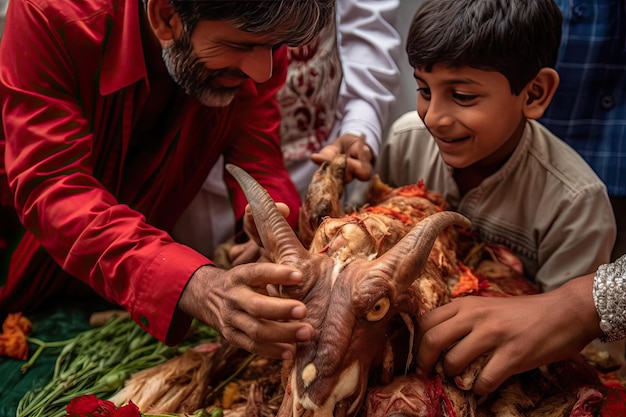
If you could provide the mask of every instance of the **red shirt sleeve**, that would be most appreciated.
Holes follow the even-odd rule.
[[[102,148],[110,143],[94,133],[94,117],[104,117],[97,106],[107,99],[99,90],[98,74],[103,65],[102,50],[114,38],[123,43],[125,54],[132,55],[134,46],[141,45],[137,27],[137,2],[124,2],[124,8],[114,10],[101,2],[86,2],[71,8],[61,2],[35,2],[17,0],[10,4],[0,52],[0,101],[2,108],[2,126],[5,139],[5,168],[16,212],[29,232],[63,270],[86,283],[103,297],[127,309],[135,321],[160,340],[175,343],[182,338],[189,323],[189,318],[176,313],[177,302],[189,279],[198,268],[212,262],[188,247],[177,243],[164,231],[150,224],[142,213],[119,201],[112,184],[105,184],[94,174],[98,164],[113,164],[112,170],[123,173],[123,163],[115,162],[119,155]],[[275,75],[267,82],[258,86],[250,83],[237,99],[236,120],[232,129],[232,144],[225,159],[252,173],[276,200],[287,203],[292,210],[289,220],[295,226],[299,202],[298,195],[283,164],[278,135],[280,116],[275,93],[285,80],[286,52],[280,49],[275,54]],[[126,112],[118,118],[107,115],[114,124],[131,120],[134,95],[134,84],[129,84],[123,90],[108,93],[118,101],[107,110]],[[236,212],[240,217],[247,202],[233,179],[228,178],[229,184],[236,190],[234,199]],[[140,85],[146,81],[139,76],[130,82]],[[121,31],[113,36],[109,32],[112,26]],[[121,182],[130,180],[121,176]]]
[[[103,5],[87,2],[82,6],[68,7],[60,2],[33,2],[16,0],[9,5],[7,21],[0,49],[0,100],[2,108],[2,125],[5,141],[5,169],[15,208],[21,221],[33,237],[33,244],[42,246],[58,265],[71,275],[85,282],[105,299],[114,302],[128,310],[135,321],[160,340],[175,343],[179,341],[190,321],[186,316],[173,324],[178,300],[189,279],[199,266],[212,263],[198,253],[173,241],[169,234],[149,224],[141,213],[119,202],[111,189],[94,176],[96,162],[102,153],[98,154],[93,126],[93,103],[103,99],[98,92],[98,60],[113,18],[137,22],[137,2],[125,2],[126,10],[115,12],[105,9],[94,12],[89,8]],[[132,99],[132,87],[119,94],[121,111],[125,111]],[[33,276],[15,276],[19,280],[32,280]],[[85,58],[84,53],[96,54],[95,59]],[[113,23],[126,29],[122,21]],[[82,100],[83,95],[91,97],[91,101]],[[114,123],[124,119],[111,119]]]

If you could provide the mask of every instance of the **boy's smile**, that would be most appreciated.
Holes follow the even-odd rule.
[[[478,169],[488,176],[505,162],[515,148],[520,139],[526,119],[523,112],[525,95],[515,96],[506,77],[499,72],[482,70],[469,67],[454,69],[437,65],[429,72],[416,68],[414,73],[418,86],[417,110],[419,115],[437,143],[442,157],[445,162],[456,169]]]
[[[448,152],[453,152],[454,148],[460,147],[462,142],[470,140],[471,138],[470,136],[466,136],[461,138],[449,138],[439,137],[433,136],[437,144],[440,149],[447,149]]]

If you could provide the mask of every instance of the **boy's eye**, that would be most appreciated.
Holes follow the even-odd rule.
[[[475,95],[470,95],[458,93],[453,93],[452,96],[457,102],[462,103],[468,103],[474,100],[479,96]]]
[[[430,89],[428,88],[422,87],[424,88],[418,88],[417,91],[420,96],[425,99],[428,100],[430,99],[431,93]]]

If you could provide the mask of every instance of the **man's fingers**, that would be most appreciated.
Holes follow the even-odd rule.
[[[230,342],[242,348],[260,355],[274,358],[291,359],[295,353],[295,343],[308,341],[314,336],[314,330],[310,324],[298,321],[278,321],[254,318],[242,312],[232,315],[225,328],[224,335]]]
[[[367,164],[371,165],[372,157],[373,157],[372,152],[370,148],[367,144],[360,142],[354,144],[347,153],[350,158],[360,161]]]
[[[246,296],[246,302],[240,308],[251,316],[271,320],[299,320],[306,317],[307,310],[305,305],[300,301],[291,299],[276,297],[269,297],[263,294],[252,292]]]
[[[290,208],[286,204],[281,202],[277,202],[276,205],[279,210],[283,216],[283,217],[287,218],[290,213]]]
[[[260,343],[250,338],[247,334],[240,331],[234,331],[224,336],[232,344],[252,353],[265,357],[277,359],[292,359],[295,355],[295,345],[283,343]]]
[[[280,321],[261,319],[258,318],[254,319],[244,314],[240,314],[235,316],[232,322],[233,327],[242,331],[250,338],[260,343],[293,343],[307,341],[313,337],[314,333],[313,327],[308,323],[300,321]]]
[[[233,274],[234,280],[237,283],[252,287],[260,287],[265,288],[267,284],[282,285],[297,285],[302,281],[303,277],[302,272],[290,266],[264,262],[258,263],[248,264],[236,267],[230,270]],[[245,273],[241,273],[236,268],[245,268]]]
[[[347,174],[348,177],[346,182],[350,182],[354,177],[362,181],[366,181],[371,178],[372,170],[372,152],[369,146],[365,144],[363,138],[360,138],[352,143],[346,152],[348,156],[347,165],[348,163]]]
[[[253,217],[251,208],[248,203],[245,208],[243,225],[245,233],[256,243],[257,243],[260,247],[261,243],[258,231]],[[280,202],[276,202],[275,204],[283,216],[283,217],[287,218],[289,216],[290,212],[289,206],[284,203]]]
[[[358,145],[359,151],[348,153],[345,183],[351,182],[354,178],[358,178],[359,180],[366,181],[371,178],[372,170],[372,154],[368,145]],[[328,147],[323,149],[318,153],[312,155],[311,158],[313,162],[320,164],[326,161],[330,161],[340,153],[327,150]]]
[[[302,272],[288,266],[265,262],[244,265],[230,269],[235,275],[234,282],[240,284],[244,290],[249,287],[261,289],[265,293],[268,286],[275,287],[297,285],[303,280]],[[246,301],[238,307],[252,316],[272,320],[300,320],[306,316],[306,307],[301,301],[287,298],[268,297],[248,290],[249,294],[244,294],[239,298]],[[239,275],[236,268],[246,268],[246,274]]]
[[[354,158],[348,158],[347,161],[348,168],[346,171],[346,182],[350,182],[352,179],[356,178],[362,181],[366,181],[371,178],[372,170],[372,166],[368,159],[368,161],[359,160]]]
[[[249,240],[249,241],[242,244],[235,245],[230,249],[229,253],[229,257],[233,266],[254,262],[258,260],[260,255],[260,247],[253,240]]]
[[[345,184],[351,182],[354,178],[358,178],[359,180],[366,181],[370,179],[372,174],[373,154],[371,149],[365,142],[365,135],[344,134],[339,137],[330,144],[325,146],[319,152],[311,154],[311,160],[317,164],[321,164],[326,161],[330,161],[340,154],[346,154],[348,158],[345,180]]]
[[[340,149],[331,145],[329,145],[321,149],[319,152],[311,154],[311,160],[318,165],[324,163],[322,162],[330,161],[336,156],[342,153]]]

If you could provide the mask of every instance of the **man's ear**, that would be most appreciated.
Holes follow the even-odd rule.
[[[550,103],[554,95],[559,84],[559,76],[554,68],[543,67],[539,72],[526,86],[522,93],[526,95],[526,99],[523,110],[524,114],[527,119],[539,119],[543,114]]]
[[[178,17],[172,9],[169,0],[148,0],[147,7],[147,13],[150,26],[160,41],[169,41],[174,39],[175,29],[175,26],[180,23]]]

